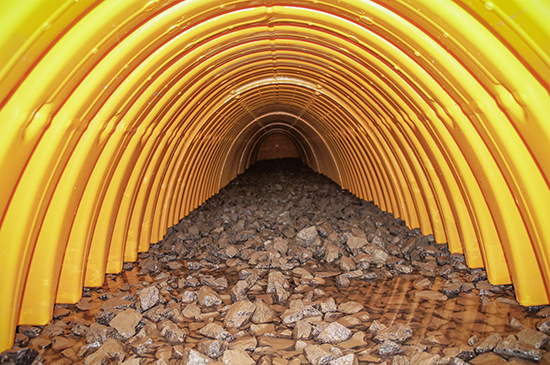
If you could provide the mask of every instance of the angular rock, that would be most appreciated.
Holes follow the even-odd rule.
[[[412,330],[409,326],[401,324],[396,324],[379,331],[374,338],[375,341],[381,343],[387,340],[389,340],[400,343],[404,342],[412,337]]]
[[[355,256],[360,252],[361,252],[362,247],[363,247],[369,244],[366,238],[352,236],[348,238],[347,243],[346,243],[351,253]]]
[[[502,337],[497,333],[489,336],[484,339],[476,344],[475,343],[474,350],[476,354],[480,354],[492,351],[497,344],[502,340]]]
[[[196,350],[188,348],[184,350],[182,358],[182,364],[185,365],[202,365],[214,362],[214,360],[205,355],[204,355],[197,351]]]
[[[166,321],[162,326],[161,332],[160,332],[163,337],[172,345],[180,345],[184,343],[186,336],[185,330],[177,326],[174,322],[170,321]]]
[[[523,343],[534,347],[538,349],[542,348],[548,341],[550,337],[543,333],[529,328],[525,328],[516,334],[519,341]]]
[[[404,353],[404,349],[398,344],[390,340],[385,340],[380,346],[377,352],[380,356],[393,356],[397,355],[402,354]]]
[[[256,299],[255,304],[256,308],[251,318],[251,322],[259,324],[260,323],[267,323],[272,322],[276,318],[276,314],[264,301],[260,299]]]
[[[133,308],[129,308],[119,314],[108,324],[115,329],[122,338],[127,339],[135,335],[136,331],[136,327],[142,318],[142,314]]]
[[[497,344],[493,350],[495,353],[507,358],[511,357],[515,357],[528,360],[535,361],[539,361],[542,356],[541,350],[535,348],[535,347],[528,345],[522,343],[509,337],[502,340]]]
[[[97,347],[105,342],[108,338],[113,336],[115,332],[114,328],[109,327],[96,323],[92,323],[89,328],[86,334],[86,341],[88,344],[97,343]]]
[[[335,355],[325,350],[321,346],[315,345],[307,345],[304,350],[306,357],[310,364],[319,365],[328,364],[331,360],[335,360],[338,356]]]
[[[296,322],[293,332],[293,338],[296,340],[307,340],[311,338],[313,329],[311,324],[305,320],[300,320]]]
[[[354,355],[356,354],[350,354],[342,356],[341,356],[336,359],[329,361],[329,365],[357,365],[358,361],[356,356]]]
[[[224,323],[226,327],[233,328],[239,328],[243,326],[249,322],[253,314],[256,309],[256,305],[251,302],[247,300],[243,300],[232,304],[227,312]]]
[[[122,363],[126,356],[126,353],[123,345],[121,341],[111,338],[109,338],[104,342],[98,350],[90,355],[86,356],[84,360],[84,364],[87,365],[106,363],[110,362],[115,363]]]
[[[256,363],[248,354],[246,351],[235,349],[237,350],[227,350],[224,352],[222,362],[228,365],[255,365]]]
[[[326,343],[336,344],[347,340],[351,337],[352,333],[349,329],[337,322],[333,322],[328,325],[324,328],[321,331],[317,337],[317,340],[321,342]]]
[[[364,307],[361,303],[353,301],[347,301],[349,302],[341,303],[338,307],[338,311],[343,313],[346,314],[354,314],[359,312],[363,310],[365,308]]]
[[[420,291],[415,293],[415,297],[426,300],[442,301],[446,301],[448,298],[447,296],[439,292],[428,290],[423,290],[425,291]]]
[[[296,236],[299,239],[305,242],[305,244],[309,246],[310,245],[314,243],[318,237],[318,234],[317,229],[314,225],[309,227],[305,228],[298,232]]]
[[[206,325],[199,330],[199,333],[210,338],[215,339],[231,342],[233,340],[233,336],[228,332],[218,323],[211,322]]]
[[[218,294],[218,293],[214,291],[214,290],[207,286],[203,286],[199,289],[198,294],[198,302],[201,306],[210,307],[220,305],[222,304],[222,300]]]
[[[197,350],[203,354],[211,358],[216,359],[223,355],[226,350],[227,350],[229,346],[227,342],[225,341],[213,339],[203,339],[198,342],[197,346]]]

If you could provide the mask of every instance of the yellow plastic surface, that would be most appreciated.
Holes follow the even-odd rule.
[[[304,162],[360,197],[371,201],[449,246],[452,252],[463,252],[470,267],[485,267],[492,284],[514,283],[520,304],[535,305],[550,303],[550,153],[550,26],[550,3],[539,0],[403,0],[385,1],[355,0],[164,0],[97,1],[93,0],[0,0],[0,169],[2,176],[0,191],[0,351],[11,346],[16,324],[46,324],[56,302],[74,303],[80,299],[83,285],[101,286],[105,273],[120,272],[124,261],[133,261],[170,227],[256,161],[262,140],[278,132],[291,139]]]

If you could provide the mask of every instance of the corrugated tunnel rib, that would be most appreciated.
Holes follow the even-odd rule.
[[[464,253],[469,267],[485,267],[492,284],[514,283],[518,301],[525,306],[548,304],[550,290],[549,159],[550,125],[548,120],[550,67],[550,5],[534,0],[511,0],[503,2],[449,0],[383,1],[268,0],[246,1],[177,0],[127,1],[12,0],[1,2],[0,107],[1,224],[0,351],[11,346],[16,324],[45,324],[51,317],[54,304],[78,302],[84,286],[101,286],[106,273],[121,272],[123,261],[132,261],[182,218],[262,157],[259,153],[263,142],[272,135],[284,136],[307,165],[364,199],[369,200],[450,247],[451,252]]]

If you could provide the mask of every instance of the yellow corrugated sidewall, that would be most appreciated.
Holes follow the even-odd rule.
[[[163,1],[7,0],[0,2],[0,169],[2,176],[0,192],[0,350],[11,347],[16,324],[45,324],[50,320],[55,302],[74,303],[80,299],[83,285],[101,286],[106,273],[120,272],[122,264],[161,239],[166,230],[254,163],[256,147],[270,133],[285,133],[295,141],[304,162],[358,196],[372,201],[442,243],[447,242],[452,252],[464,252],[469,267],[485,267],[492,284],[514,283],[518,300],[525,305],[549,304],[550,285],[549,158],[550,4],[541,0],[468,1],[270,0],[169,0]]]

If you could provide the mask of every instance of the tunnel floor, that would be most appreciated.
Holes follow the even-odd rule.
[[[0,355],[0,363],[103,364],[202,364],[213,362],[228,364],[460,364],[549,363],[547,342],[550,331],[550,307],[524,308],[516,302],[512,285],[494,286],[489,283],[484,269],[468,269],[462,255],[450,253],[446,246],[433,243],[433,236],[423,236],[418,229],[408,229],[404,222],[343,190],[339,186],[295,160],[273,160],[258,163],[169,230],[163,240],[141,255],[136,263],[125,263],[123,273],[107,275],[103,288],[84,288],[82,300],[75,305],[56,304],[53,321],[45,326],[18,326],[14,348]]]

